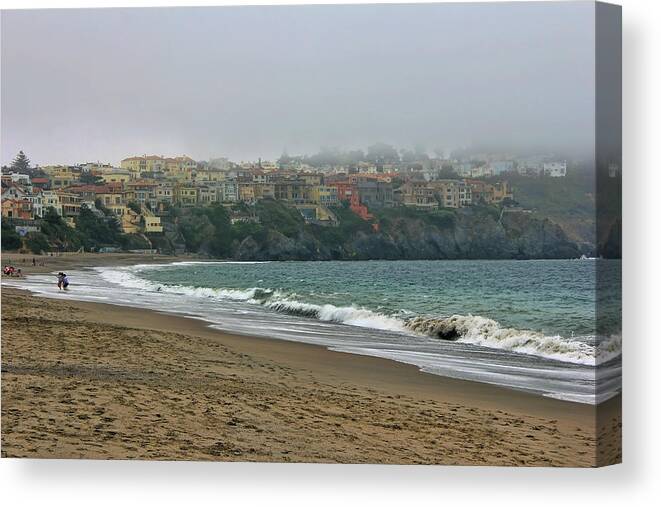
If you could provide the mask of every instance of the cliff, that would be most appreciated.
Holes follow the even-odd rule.
[[[499,209],[487,207],[472,207],[454,211],[444,210],[425,212],[400,208],[386,210],[375,214],[381,229],[376,233],[367,222],[360,223],[350,216],[351,211],[339,209],[340,226],[335,228],[306,225],[301,222],[298,227],[288,227],[287,234],[275,227],[263,228],[232,243],[230,257],[239,260],[305,260],[434,259],[522,259],[545,258],[574,258],[580,256],[579,248],[572,242],[558,225],[547,219],[540,219],[531,214],[511,212],[501,214]]]

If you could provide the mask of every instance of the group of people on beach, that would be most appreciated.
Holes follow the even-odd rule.
[[[22,273],[21,268],[16,268],[12,265],[5,265],[3,268],[3,276],[22,277]],[[66,290],[69,285],[69,280],[67,274],[63,272],[58,272],[57,277],[57,285],[60,290]]]
[[[5,265],[3,269],[3,274],[6,276],[14,276],[21,277],[22,273],[20,268],[15,268],[14,266],[10,265]]]

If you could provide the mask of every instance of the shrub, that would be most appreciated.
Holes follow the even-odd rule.
[[[47,237],[43,233],[39,232],[31,232],[26,235],[26,244],[32,253],[37,255],[49,250],[50,246]]]

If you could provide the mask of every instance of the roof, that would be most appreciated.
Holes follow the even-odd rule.
[[[122,162],[126,161],[139,160],[165,160],[162,156],[154,155],[145,155],[143,156],[134,156],[123,159]]]
[[[118,185],[106,184],[108,185],[82,185],[67,187],[66,191],[77,194],[79,193],[94,192],[95,194],[110,193],[115,193],[122,188]]]

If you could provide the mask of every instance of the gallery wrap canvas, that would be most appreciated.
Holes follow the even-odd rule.
[[[621,7],[588,1],[430,4],[5,10],[1,12],[2,302],[2,457],[273,462],[595,467],[621,462],[621,180]]]

